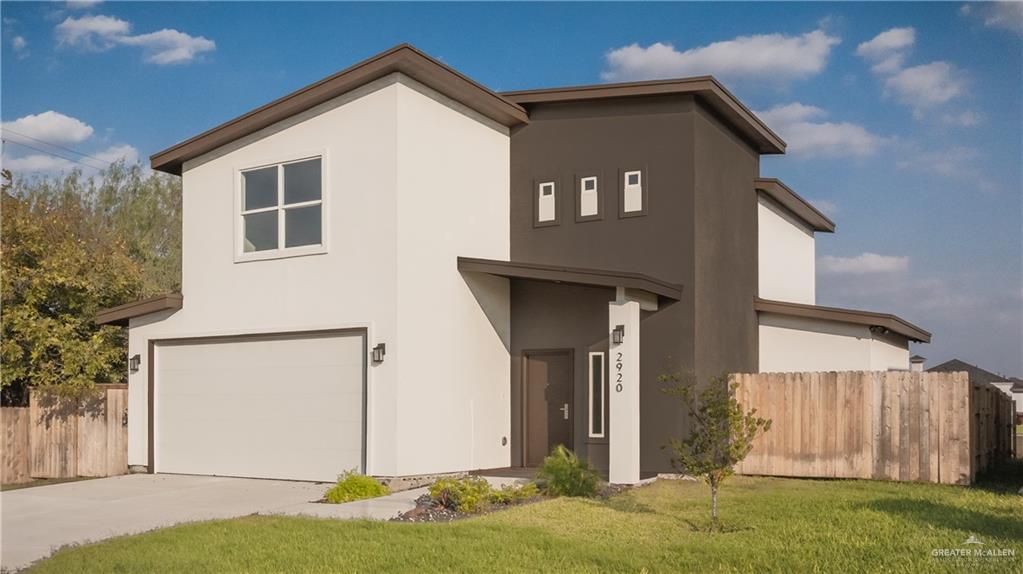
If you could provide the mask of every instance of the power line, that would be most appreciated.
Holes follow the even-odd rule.
[[[57,148],[88,158],[94,159],[105,163],[109,165],[113,165],[113,162],[77,151],[73,149],[56,144],[30,136],[18,132],[9,128],[3,128],[0,132],[9,132],[18,136],[22,137],[50,146]]]
[[[16,144],[36,151],[79,164],[92,169],[103,169],[94,165],[86,163],[78,159],[64,156],[51,151],[39,148],[20,142],[13,140],[3,139],[4,142]]]

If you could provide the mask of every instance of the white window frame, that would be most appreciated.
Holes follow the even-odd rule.
[[[607,370],[606,353],[602,352],[590,352],[588,355],[587,367],[588,375],[587,379],[588,383],[587,390],[589,415],[587,427],[587,433],[589,438],[605,438],[607,426],[606,413],[606,390]],[[593,384],[593,360],[594,356],[599,356],[601,365],[601,373],[603,377],[600,387],[600,401],[599,405],[601,417],[601,426],[599,434],[593,432],[594,405]]]
[[[578,207],[576,217],[583,221],[601,218],[602,214],[601,201],[598,176],[587,176],[579,178]],[[583,213],[584,205],[587,198],[591,199],[595,208],[593,213]],[[586,184],[591,181],[593,185],[593,190],[586,190]]]
[[[322,254],[328,252],[329,234],[329,174],[327,153],[324,149],[313,152],[296,153],[268,160],[239,165],[234,167],[235,177],[234,210],[235,214],[235,234],[234,259],[235,263]],[[321,199],[288,204],[284,204],[284,165],[297,163],[319,159],[321,167]],[[285,222],[287,209],[306,207],[316,205],[321,206],[321,240],[320,244],[292,247],[285,247]],[[244,211],[244,173],[267,167],[277,167],[277,188],[278,200],[275,206]],[[277,211],[278,217],[278,248],[260,251],[244,252],[245,234],[244,216],[257,213]]]
[[[632,213],[642,213],[645,209],[645,198],[643,192],[643,179],[642,170],[624,171],[623,182],[623,202],[622,211],[627,214]],[[640,206],[639,209],[626,210],[624,198],[631,192],[638,193]],[[631,184],[628,183],[631,175],[637,175],[637,184]]]
[[[537,187],[537,204],[536,223],[543,225],[556,225],[559,221],[557,187],[555,181],[545,181],[539,183]],[[552,212],[551,217],[548,219],[542,219],[543,214],[544,204],[545,201],[550,201]],[[547,189],[551,190],[549,194],[545,193]]]

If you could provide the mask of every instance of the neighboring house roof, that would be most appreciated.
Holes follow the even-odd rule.
[[[780,154],[785,152],[786,143],[711,75],[687,78],[609,84],[602,84],[502,92],[501,95],[518,104],[525,106],[541,103],[574,102],[618,98],[685,94],[695,96],[720,115],[733,128],[754,144],[761,154]]]
[[[976,366],[957,359],[953,359],[927,369],[928,372],[958,372],[963,371],[968,373],[970,382],[975,383],[1009,382],[1011,379],[991,372]]]
[[[836,227],[835,223],[778,179],[774,178],[759,178],[754,181],[756,190],[763,192],[780,204],[814,230],[822,232],[834,232]]]
[[[681,299],[683,286],[638,273],[531,263],[493,260],[462,257],[457,258],[458,271],[481,272],[506,277],[538,280],[578,285],[631,288],[645,291],[655,295],[677,301]]]
[[[451,68],[431,58],[411,45],[402,44],[305,87],[151,156],[150,160],[153,169],[180,176],[184,162],[306,110],[389,74],[399,72],[497,122],[510,127],[528,122],[528,115],[522,107],[493,92]]]
[[[755,311],[862,325],[886,329],[903,336],[913,341],[927,343],[931,343],[931,333],[924,330],[894,315],[890,314],[789,302],[769,300],[757,298],[754,305]]]
[[[130,319],[136,317],[164,310],[181,310],[183,303],[183,298],[181,294],[166,294],[121,305],[99,311],[94,319],[97,324],[106,324],[122,326],[128,326]]]

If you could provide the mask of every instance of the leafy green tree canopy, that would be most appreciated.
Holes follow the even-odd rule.
[[[94,324],[96,311],[143,297],[180,290],[181,201],[180,178],[145,172],[140,166],[117,163],[93,178],[76,171],[56,177],[22,178],[4,169],[0,210],[0,314],[3,335],[0,344],[2,404],[24,404],[29,387],[44,388],[62,396],[81,396],[98,383],[123,382],[126,371],[126,332],[121,328]]]

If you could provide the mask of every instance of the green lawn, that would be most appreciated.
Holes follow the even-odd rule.
[[[1011,492],[1020,484],[979,488],[863,481],[831,481],[736,477],[725,484],[720,497],[725,533],[709,534],[707,487],[695,482],[661,481],[603,501],[556,499],[453,523],[436,524],[383,523],[257,516],[176,527],[66,550],[36,566],[32,572],[285,572],[432,572],[436,571],[525,572],[661,572],[684,571],[727,572],[851,572],[862,571],[919,572],[964,571],[964,564],[931,558],[932,548],[957,548],[973,533],[989,548],[1014,548],[1014,562],[983,562],[967,566],[968,570],[1023,571],[1023,497]]]

